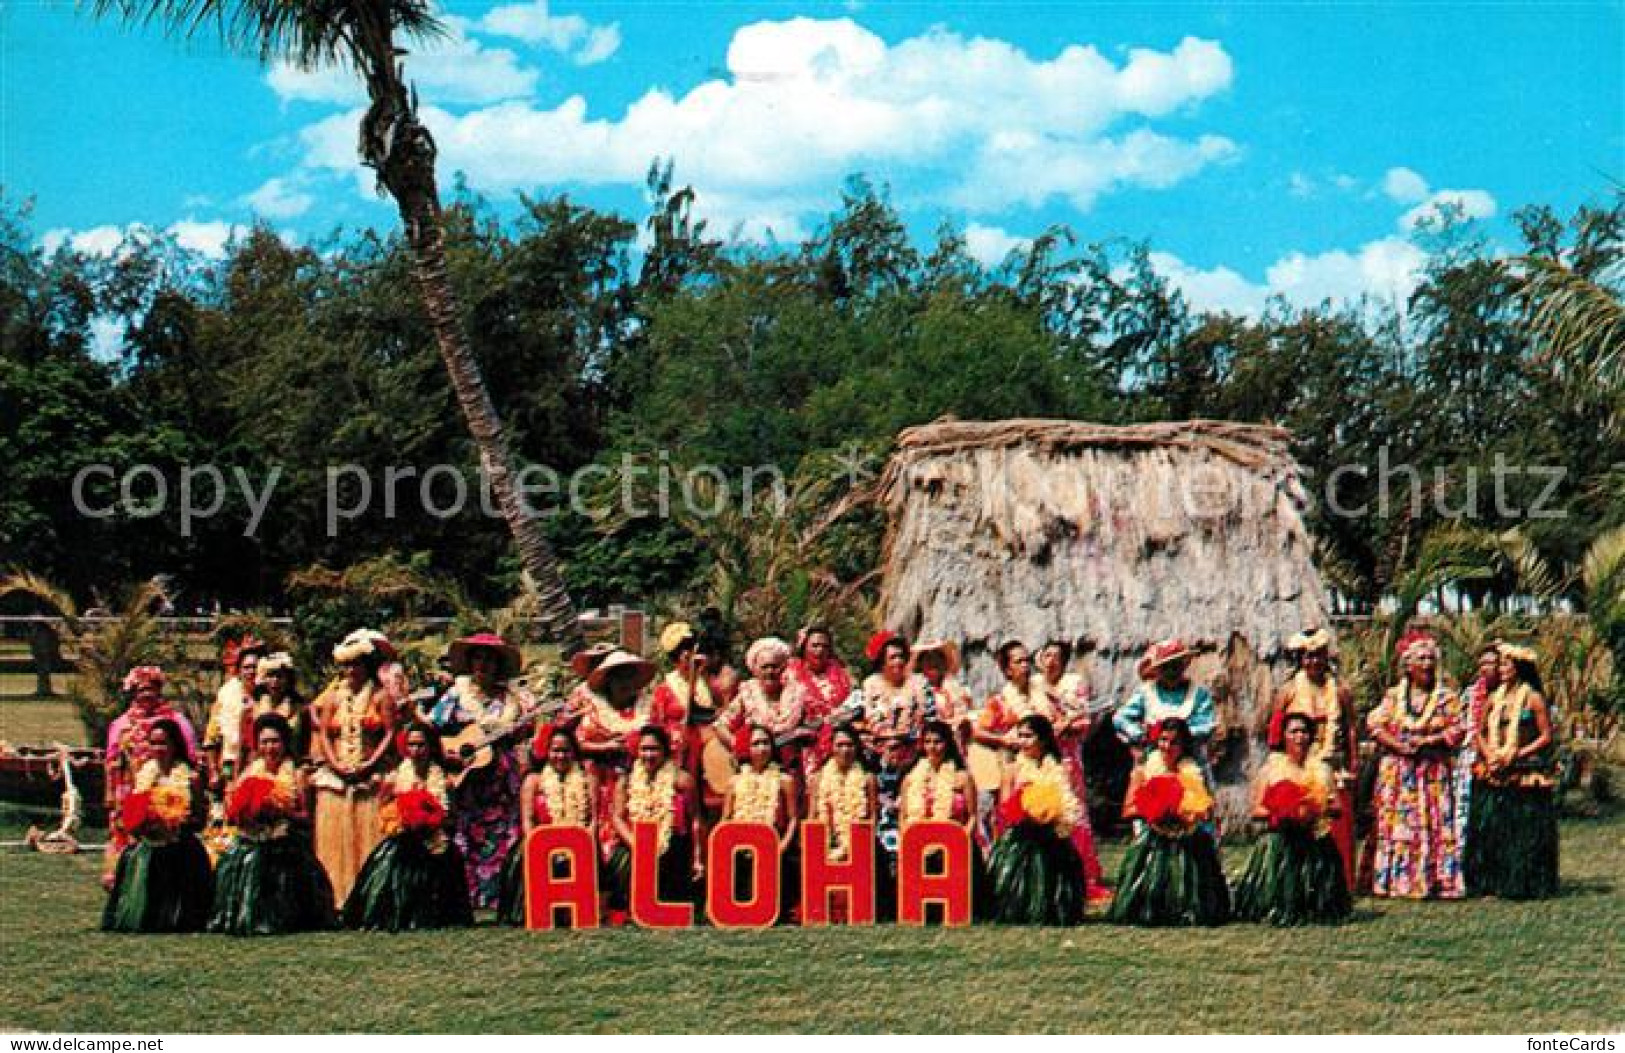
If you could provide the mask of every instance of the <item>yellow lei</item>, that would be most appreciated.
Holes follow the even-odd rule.
[[[692,685],[678,670],[672,669],[664,679],[664,683],[685,709],[697,706],[702,709],[710,710],[715,708],[714,700],[705,677],[698,675]]]
[[[581,766],[576,763],[562,779],[551,765],[543,768],[538,779],[538,786],[547,804],[549,818],[553,825],[587,826],[590,818],[590,797],[587,777]]]
[[[905,826],[912,822],[924,820],[951,820],[953,801],[960,768],[947,760],[939,767],[933,768],[929,760],[921,759],[904,779],[900,823]]]
[[[1058,803],[1058,816],[1055,826],[1062,837],[1069,835],[1081,819],[1081,805],[1072,791],[1069,778],[1064,766],[1054,758],[1047,756],[1036,762],[1024,755],[1018,755],[1015,761],[1015,788],[1025,796],[1028,787],[1039,787],[1038,795],[1053,797]]]
[[[835,759],[831,758],[820,770],[817,791],[817,818],[821,820],[828,814],[831,818],[830,843],[832,850],[831,857],[838,860],[846,859],[850,845],[850,829],[853,824],[868,820],[867,772],[855,762],[844,774],[838,769]]]
[[[275,773],[270,772],[262,758],[256,756],[243,772],[240,781],[252,778],[269,778],[276,784],[275,796],[290,810],[297,798],[296,766],[291,758],[285,757]],[[252,831],[245,829],[239,830],[238,835],[255,840],[269,840],[286,836],[290,828],[288,820],[283,819],[264,829]]]
[[[1323,684],[1317,687],[1302,669],[1292,677],[1291,686],[1292,697],[1285,709],[1285,714],[1301,714],[1316,722],[1316,737],[1311,747],[1310,757],[1318,761],[1335,752],[1341,716],[1338,685],[1335,677],[1328,674]]]
[[[1527,684],[1518,683],[1510,693],[1505,685],[1498,687],[1491,697],[1485,720],[1484,738],[1489,750],[1489,758],[1504,763],[1512,763],[1520,746],[1520,729],[1529,691]]]
[[[627,811],[629,820],[634,826],[641,822],[655,822],[658,826],[658,850],[663,854],[669,846],[674,822],[677,766],[668,761],[651,777],[643,763],[636,764],[628,779]]]
[[[365,718],[370,708],[373,686],[370,680],[359,693],[352,693],[344,682],[335,683],[332,694],[334,718],[338,725],[337,762],[348,767],[358,767],[366,758],[363,736]]]
[[[444,808],[449,810],[450,804],[445,772],[439,765],[430,763],[427,776],[419,780],[412,760],[403,760],[393,774],[392,779],[395,792],[400,793],[415,789],[425,790]]]
[[[748,766],[742,768],[734,778],[732,786],[733,794],[732,819],[740,822],[776,825],[781,794],[783,775],[777,765],[770,764],[761,773]]]
[[[132,792],[147,792],[150,796],[150,806],[153,811],[165,817],[171,825],[173,832],[161,834],[150,831],[145,837],[150,843],[161,844],[170,842],[191,813],[191,791],[193,772],[184,762],[175,762],[166,776],[162,773],[156,760],[148,759],[137,773]]]

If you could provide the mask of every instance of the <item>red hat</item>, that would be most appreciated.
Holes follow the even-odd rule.
[[[470,659],[475,651],[484,650],[495,654],[504,666],[502,677],[509,677],[518,671],[522,663],[520,650],[497,634],[486,632],[465,637],[453,642],[448,651],[449,666],[452,674],[463,674],[468,672]]]
[[[865,648],[865,655],[871,663],[879,660],[887,645],[898,638],[896,633],[890,630],[881,630],[870,637]]]

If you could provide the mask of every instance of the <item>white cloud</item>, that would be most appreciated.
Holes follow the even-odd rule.
[[[605,61],[619,49],[621,37],[618,23],[596,26],[577,15],[553,15],[546,0],[535,0],[530,3],[511,4],[492,9],[474,24],[476,29],[487,34],[507,37],[546,47],[568,56],[579,65],[591,65]]]
[[[292,178],[277,177],[269,180],[257,189],[243,198],[243,202],[260,215],[270,219],[282,220],[294,218],[307,212],[315,203],[314,196],[299,188]]]
[[[1398,204],[1415,204],[1422,201],[1427,197],[1429,190],[1426,180],[1414,170],[1404,167],[1392,167],[1385,173],[1382,184],[1383,193]]]
[[[45,233],[40,239],[41,249],[49,255],[64,246],[85,255],[102,257],[113,256],[130,241],[145,241],[155,237],[153,229],[142,223],[133,223],[123,227],[104,225],[77,232],[62,228],[54,229]],[[246,227],[220,220],[200,221],[189,217],[173,224],[164,230],[165,235],[173,238],[177,246],[210,259],[222,259],[228,242],[246,235]]]
[[[1011,252],[1025,248],[1031,244],[1031,240],[1013,235],[1001,228],[970,222],[964,232],[965,246],[968,255],[986,267],[996,267],[1004,262]]]
[[[541,76],[537,70],[522,66],[518,55],[510,49],[488,47],[469,35],[470,21],[451,15],[442,17],[449,33],[442,39],[426,43],[406,57],[406,74],[424,98],[442,105],[478,105],[531,96]],[[366,96],[360,76],[346,67],[327,66],[305,71],[285,62],[276,62],[267,73],[267,83],[282,100],[314,102],[347,106],[365,104]]]
[[[1156,270],[1183,292],[1188,302],[1196,309],[1257,317],[1271,298],[1279,296],[1297,308],[1315,307],[1328,300],[1336,304],[1354,303],[1362,297],[1402,308],[1419,282],[1426,253],[1407,240],[1394,236],[1371,241],[1353,251],[1335,250],[1313,255],[1297,252],[1288,253],[1267,268],[1262,282],[1253,282],[1225,265],[1209,269],[1193,267],[1170,253],[1152,253],[1151,260]]]
[[[963,37],[940,28],[892,45],[850,19],[795,19],[742,26],[729,43],[724,76],[702,82],[680,96],[656,87],[632,102],[618,118],[591,116],[586,98],[574,95],[549,110],[512,99],[460,114],[425,104],[424,117],[438,140],[444,169],[465,171],[474,187],[489,192],[570,182],[640,186],[653,156],[674,157],[682,177],[731,209],[735,218],[800,217],[827,206],[842,177],[859,170],[906,188],[911,203],[951,204],[972,213],[1065,200],[1085,210],[1101,195],[1123,186],[1168,187],[1238,153],[1236,145],[1218,134],[1183,136],[1150,128],[1156,118],[1189,111],[1230,86],[1232,60],[1217,43],[1188,37],[1167,53],[1137,49],[1119,66],[1091,47],[1072,44],[1050,59],[1036,59],[1005,41]],[[303,134],[310,166],[355,171],[353,114],[312,124]],[[479,26],[505,25],[508,33],[528,32],[536,4],[494,10]]]
[[[1399,220],[1400,230],[1409,232],[1428,221],[1438,222],[1448,218],[1457,218],[1467,220],[1486,219],[1495,215],[1498,206],[1493,196],[1484,190],[1468,189],[1464,190],[1441,190],[1428,195],[1424,201],[1405,213]]]
[[[1288,182],[1288,191],[1293,197],[1302,198],[1309,198],[1314,196],[1318,189],[1314,180],[1304,173],[1296,171],[1290,174]]]

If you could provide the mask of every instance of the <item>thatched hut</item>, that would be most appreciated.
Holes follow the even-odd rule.
[[[1302,520],[1305,498],[1284,430],[1270,426],[1204,421],[1156,423],[1124,427],[1049,420],[943,421],[903,431],[876,491],[889,512],[882,595],[883,622],[913,638],[948,637],[961,643],[969,686],[980,694],[994,690],[999,679],[992,655],[1002,641],[1016,637],[1035,649],[1051,638],[1072,641],[1098,698],[1122,700],[1136,683],[1135,664],[1147,644],[1174,635],[1205,648],[1192,673],[1218,697],[1230,782],[1242,776],[1273,684],[1285,676],[1285,642],[1299,628],[1327,623],[1328,600],[1311,559],[1311,541]]]

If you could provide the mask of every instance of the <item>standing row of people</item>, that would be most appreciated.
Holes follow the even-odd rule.
[[[1217,724],[1211,695],[1187,676],[1192,650],[1173,640],[1154,644],[1140,664],[1141,686],[1118,706],[1097,706],[1059,643],[1031,653],[1014,641],[996,653],[1006,684],[979,708],[958,679],[959,652],[946,640],[913,646],[889,632],[870,639],[868,674],[856,688],[826,629],[811,627],[792,645],[767,637],[747,650],[744,679],[685,623],[672,624],[660,637],[668,670],[627,652],[595,647],[572,658],[579,681],[558,713],[546,712],[518,684],[519,650],[490,633],[458,640],[448,653],[449,685],[411,697],[392,646],[380,633],[354,632],[333,650],[340,674],[307,708],[297,699],[290,661],[251,642],[238,650],[236,686],[218,698],[201,749],[177,710],[162,701],[162,674],[148,666],[129,675],[134,704],[110,731],[108,780],[119,891],[108,904],[109,927],[195,928],[201,900],[194,888],[212,884],[206,922],[224,932],[317,926],[338,915],[356,926],[394,928],[467,923],[476,907],[522,919],[521,837],[538,823],[574,822],[595,832],[610,914],[623,910],[633,825],[652,820],[661,832],[662,882],[681,898],[704,882],[704,832],[719,818],[771,822],[793,858],[797,823],[812,816],[831,823],[837,853],[852,821],[874,824],[884,890],[894,872],[898,835],[913,816],[964,821],[979,851],[979,900],[987,917],[1013,922],[1073,924],[1090,900],[1108,901],[1087,813],[1081,746],[1105,713],[1137,759],[1124,811],[1136,829],[1108,916],[1141,924],[1214,924],[1232,914],[1285,924],[1346,917],[1354,861],[1352,775],[1356,757],[1352,701],[1331,672],[1329,634],[1308,632],[1291,641],[1301,667],[1275,699],[1267,737],[1272,752],[1255,785],[1253,815],[1264,831],[1232,899],[1219,866],[1208,743]],[[1406,677],[1366,719],[1378,759],[1367,867],[1375,895],[1551,895],[1556,889],[1556,831],[1550,772],[1551,723],[1530,652],[1503,644],[1463,702],[1437,683],[1437,644],[1415,635],[1402,645]],[[193,848],[209,785],[232,835],[211,879]],[[530,724],[553,718],[531,739]]]

